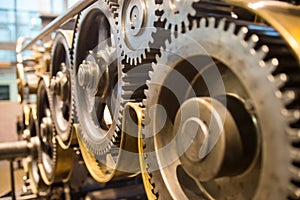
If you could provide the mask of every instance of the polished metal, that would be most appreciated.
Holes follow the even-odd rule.
[[[0,160],[13,160],[17,158],[24,158],[28,156],[29,155],[37,153],[37,149],[39,144],[39,140],[35,137],[33,137],[29,140],[31,141],[20,141],[0,143]]]

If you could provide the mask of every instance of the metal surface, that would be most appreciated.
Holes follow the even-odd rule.
[[[113,177],[116,163],[118,159],[118,147],[114,146],[113,142],[118,140],[120,129],[118,126],[120,113],[120,84],[121,70],[118,65],[116,50],[116,30],[114,24],[114,11],[117,4],[111,0],[104,3],[97,2],[87,9],[80,15],[74,43],[74,53],[73,92],[76,105],[76,111],[80,127],[78,133],[78,138],[82,141],[78,144],[84,148],[83,156],[90,160],[87,168],[93,170],[92,174],[95,179],[103,182],[107,182]],[[98,168],[93,167],[98,165]]]
[[[53,43],[51,64],[50,75],[51,79],[50,82],[50,97],[51,95],[50,106],[53,120],[57,134],[58,143],[63,149],[67,149],[71,145],[72,139],[72,126],[74,114],[74,104],[72,95],[71,90],[71,60],[70,51],[72,44],[73,35],[73,31],[65,30],[61,30],[57,32],[57,33]]]
[[[125,58],[127,63],[133,64],[135,65],[142,62],[142,59],[146,59],[146,53],[150,51],[150,43],[154,43],[153,33],[156,32],[156,27],[155,29],[154,23],[158,18],[155,14],[155,12],[158,8],[154,1],[136,0],[131,1],[119,1],[120,6],[118,11],[118,16],[117,20],[118,26],[118,35],[120,51],[120,55]]]
[[[192,6],[193,2],[198,2],[199,0],[174,1],[175,0],[163,0],[161,6],[160,4],[160,9],[163,13],[161,16],[161,21],[166,21],[165,24],[165,28],[167,29],[171,28],[172,32],[176,31],[180,32],[182,31],[182,27],[186,27],[189,23],[188,19],[188,15],[194,16],[196,13],[195,9]]]
[[[298,59],[298,63],[300,63],[300,27],[297,25],[300,24],[300,7],[289,4],[284,2],[276,1],[264,1],[252,0],[248,1],[236,0],[224,0],[232,5],[235,5],[249,10],[257,15],[267,22],[275,29],[280,33],[287,43],[291,48]]]
[[[148,199],[300,199],[299,179],[300,167],[299,133],[300,121],[299,103],[300,57],[299,7],[296,2],[288,3],[278,1],[238,0],[185,0],[130,0],[82,0],[52,22],[35,38],[28,43],[26,38],[20,39],[17,46],[17,83],[20,100],[30,101],[29,95],[36,94],[37,108],[30,106],[24,110],[24,128],[22,137],[25,141],[0,145],[0,159],[28,156],[24,161],[28,180],[32,181],[32,192],[40,196],[69,199],[73,184],[70,180],[74,162],[83,162],[91,175],[103,187],[110,187],[110,182],[119,184],[141,173]],[[32,46],[33,58],[26,59],[21,54]],[[38,40],[48,41],[53,31],[57,31],[56,37],[45,44],[36,44]],[[81,181],[88,179],[84,176],[76,179],[76,191],[80,190]],[[74,30],[70,30],[69,20],[77,14]],[[37,138],[36,147],[32,147],[31,137]],[[85,197],[94,198],[102,192]],[[57,28],[69,30],[63,32]]]
[[[146,116],[145,125],[144,152],[151,179],[146,181],[154,184],[145,189],[159,199],[186,199],[193,198],[216,199],[283,199],[290,195],[287,191],[294,184],[289,183],[294,177],[289,176],[292,160],[285,155],[291,155],[289,150],[291,146],[285,130],[290,127],[290,121],[281,114],[286,111],[286,104],[276,96],[285,83],[285,77],[290,73],[278,57],[281,51],[268,51],[268,40],[265,38],[261,41],[263,45],[258,46],[258,37],[254,34],[245,40],[246,32],[264,29],[277,34],[275,30],[263,25],[244,24],[249,28],[213,18],[207,20],[203,18],[198,24],[195,20],[191,29],[175,38],[166,49],[153,67],[154,71],[151,75],[151,80],[148,84],[149,90],[147,94],[146,109],[145,113],[152,119],[150,126]],[[237,137],[229,137],[226,133],[219,137],[216,144],[203,161],[194,158],[198,151],[192,143],[181,144],[186,140],[180,137],[180,133],[174,133],[179,122],[175,120],[176,109],[184,107],[184,101],[194,96],[216,99],[224,104],[224,96],[226,106],[232,116],[226,119],[234,122],[237,127],[230,134],[238,131],[241,142],[234,142],[232,147],[218,151],[219,143],[224,137],[232,139]],[[200,124],[184,132],[184,137],[190,138],[189,134],[195,133]],[[216,66],[222,78],[214,77],[211,70]],[[165,109],[166,115],[158,108],[152,107],[157,104]],[[282,67],[288,71],[273,73],[277,69]],[[297,114],[291,114],[292,122],[297,120]],[[176,74],[180,74],[187,83],[180,81]],[[206,163],[211,163],[202,170],[196,171]],[[278,49],[288,48],[283,43]],[[170,98],[178,100],[170,104]],[[224,94],[220,87],[224,83]],[[214,166],[221,161],[221,167]],[[281,39],[273,37],[273,42]],[[243,156],[239,155],[241,146]],[[259,32],[261,38],[265,32]],[[181,151],[177,149],[191,147]],[[209,157],[215,161],[208,162]],[[229,27],[224,30],[225,24]],[[195,72],[194,68],[200,70]],[[276,176],[276,183],[273,176]],[[235,27],[239,27],[235,32]],[[272,154],[277,156],[267,156]],[[231,129],[235,126],[230,125]]]
[[[25,157],[29,155],[37,153],[37,149],[39,144],[37,138],[32,137],[30,142],[26,141],[18,141],[12,142],[0,143],[0,160],[10,160],[12,159]]]
[[[61,15],[46,26],[38,36],[33,39],[20,50],[21,51],[23,51],[30,48],[32,46],[38,41],[44,37],[55,31],[58,28],[67,21],[95,2],[97,1],[95,0],[82,0],[80,1],[79,1],[71,7],[62,15]]]
[[[57,182],[63,182],[68,181],[72,169],[74,158],[74,153],[72,149],[64,150],[59,146],[55,136],[55,131],[51,117],[49,97],[50,93],[49,88],[49,77],[43,77],[39,83],[37,94],[37,110],[38,132],[38,136],[41,143],[40,147],[38,151],[38,169],[42,179],[45,184],[50,185]]]

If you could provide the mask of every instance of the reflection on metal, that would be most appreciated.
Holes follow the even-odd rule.
[[[119,183],[142,177],[145,192],[150,199],[299,199],[299,157],[300,97],[299,93],[300,73],[300,8],[293,3],[277,1],[237,0],[211,1],[207,0],[173,1],[169,0],[157,1],[134,0],[130,1],[104,0],[82,0],[52,22],[35,39],[20,38],[17,43],[17,81],[19,100],[24,106],[24,120],[21,141],[0,145],[0,159],[9,159],[28,156],[24,161],[28,192],[43,196],[69,199],[75,191],[84,190],[84,183],[91,181],[87,175],[77,180],[74,164],[85,167],[94,180],[108,188],[111,183]],[[53,31],[57,32],[53,40],[47,38]],[[66,25],[75,15],[77,20]],[[86,196],[92,198],[98,192]]]

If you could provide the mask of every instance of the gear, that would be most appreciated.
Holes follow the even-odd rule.
[[[40,196],[44,196],[49,192],[50,188],[50,187],[46,185],[46,184],[41,177],[40,170],[39,172],[38,165],[38,153],[35,153],[30,156],[24,159],[23,162],[24,170],[26,173],[27,178],[31,181],[29,181],[30,184],[28,189],[30,189],[34,194],[38,194]],[[29,107],[28,105],[29,113],[29,117],[27,126],[23,133],[23,139],[27,140],[29,142],[34,139],[39,139],[36,137],[38,133],[38,126],[36,108],[34,105],[30,105]]]
[[[121,99],[120,93],[121,83],[121,70],[118,64],[116,49],[116,36],[115,23],[114,19],[116,15],[115,11],[118,4],[114,1],[107,1],[104,3],[97,2],[80,14],[74,41],[74,60],[73,89],[77,115],[80,125],[78,132],[79,143],[83,150],[84,157],[90,161],[87,165],[94,178],[100,182],[107,182],[112,178],[115,172],[114,168],[118,159],[118,152],[113,149],[120,149],[114,143],[118,144],[118,137],[120,136],[119,119],[121,119],[120,103]],[[106,171],[107,168],[111,168],[102,174],[102,170]]]
[[[299,67],[289,48],[273,28],[248,22],[222,20],[214,18],[203,18],[199,21],[193,21],[191,28],[166,45],[166,49],[153,67],[154,71],[150,76],[151,80],[148,85],[144,127],[144,151],[150,180],[144,176],[144,182],[151,183],[153,188],[148,187],[148,193],[159,199],[184,199],[193,198],[216,199],[273,199],[298,198],[297,194],[298,188],[297,175],[299,171],[296,156],[299,152],[298,146],[290,144],[290,132],[298,132],[299,113],[296,109],[298,100],[296,96],[297,91],[293,86],[299,77]],[[284,60],[283,51],[291,62],[287,64]],[[219,70],[220,77],[213,75],[214,69]],[[292,194],[286,191],[292,189]]]
[[[166,21],[165,25],[165,29],[171,29],[173,33],[177,29],[179,33],[180,32],[182,31],[182,27],[185,27],[189,25],[188,16],[189,15],[195,16],[196,12],[195,10],[192,6],[193,2],[196,2],[200,0],[177,1],[171,0],[163,0],[159,10],[164,12],[161,16],[161,21]]]
[[[118,32],[118,36],[119,46],[121,54],[130,65],[135,65],[142,62],[142,59],[146,59],[147,54],[151,49],[151,43],[155,43],[154,42],[153,34],[157,31],[154,25],[158,18],[155,14],[155,12],[158,8],[158,5],[156,5],[154,0],[147,1],[145,0],[123,1],[123,0],[119,2],[120,7],[117,11],[119,14],[117,20]]]
[[[71,93],[71,73],[70,50],[72,42],[73,31],[63,30],[57,31],[57,33],[53,43],[52,55],[50,72],[51,80],[50,84],[51,96],[52,100],[50,106],[55,129],[57,133],[58,142],[63,149],[67,149],[70,145],[72,140],[72,134],[73,112],[73,99]]]
[[[52,121],[50,109],[51,98],[50,93],[48,89],[49,85],[49,80],[48,76],[43,76],[38,85],[37,96],[37,112],[38,132],[38,136],[40,143],[40,147],[38,151],[38,165],[39,171],[44,182],[48,185],[59,182],[63,181],[67,181],[72,170],[73,163],[74,157],[74,153],[72,149],[62,150],[57,143],[56,137],[55,128]]]

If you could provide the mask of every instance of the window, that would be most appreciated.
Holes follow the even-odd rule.
[[[10,96],[9,89],[10,91],[9,85],[0,85],[0,100],[10,100]]]

